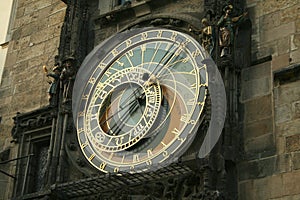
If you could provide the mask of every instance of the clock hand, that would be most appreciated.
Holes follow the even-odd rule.
[[[175,44],[175,40],[174,42],[171,46],[166,52],[152,72],[150,74],[146,74],[146,72],[143,76],[143,80],[147,80],[145,82],[145,86],[150,86],[156,82],[157,81],[154,75],[156,72],[159,76],[163,70],[165,65],[169,63],[171,60],[172,59],[176,59],[181,54],[177,54],[177,55],[175,58],[174,56],[179,50],[180,48],[175,49],[168,58],[166,56],[168,55],[170,50],[172,49]],[[122,116],[122,119],[119,120],[119,122],[122,122],[130,116],[132,112],[136,111],[136,109],[139,108],[141,107],[140,102],[136,94],[140,91],[140,88],[138,88],[133,91],[135,98],[134,100],[130,102],[115,113],[109,117],[109,118],[102,122],[101,123],[100,125],[102,125],[114,116],[129,106],[130,106],[129,111],[125,116]],[[163,62],[162,67],[158,68],[158,67],[163,60],[165,59],[164,64]],[[117,126],[117,122],[112,128],[112,129]],[[128,97],[125,101],[129,100],[130,97]],[[136,106],[138,103],[138,107],[136,108]]]
[[[139,101],[141,100],[145,100],[145,93],[143,93],[139,98],[134,100],[133,103],[134,104],[131,104],[128,112],[119,119],[119,121],[114,124],[108,132],[112,131],[113,135],[118,135],[120,132],[122,127],[124,127],[125,123],[124,123],[132,113],[133,113],[141,106]],[[121,123],[121,127],[120,125]]]
[[[123,110],[129,106],[133,106],[131,105],[137,101],[137,99],[135,99],[131,101],[124,106],[120,107],[120,109],[116,112],[114,113],[106,119],[100,123],[100,126],[104,125],[104,123],[105,123],[113,117],[118,114]],[[129,97],[124,101],[128,101],[130,97]],[[133,92],[139,92],[138,89]]]
[[[150,74],[147,73],[143,74],[143,78],[141,78],[145,81],[144,85],[149,86],[150,86],[156,82],[157,80],[155,76],[154,77],[155,70],[158,70],[158,75],[163,69],[163,67],[159,68],[158,67],[160,64],[166,57],[169,53],[169,52],[174,46],[176,42],[175,40],[172,44],[161,59],[157,65],[154,69]],[[169,62],[173,57],[178,50],[180,48],[177,48],[169,57],[164,63],[163,66]],[[140,88],[138,88],[134,90],[133,93],[135,96],[136,98],[136,92],[138,92]],[[129,100],[130,97],[128,97],[125,101]],[[175,58],[176,58],[181,54],[178,54]],[[126,104],[126,106],[124,108],[128,106]],[[132,103],[131,101],[129,104]],[[118,111],[117,113],[114,114],[118,114]],[[128,85],[127,89],[129,87]],[[110,119],[112,117],[111,115]]]
[[[164,67],[172,58],[176,59],[175,58],[179,57],[180,54],[179,53],[176,57],[172,57],[174,56],[176,52],[178,52],[180,46],[172,52],[172,53],[168,58],[162,65],[162,67],[158,68],[160,67],[158,67],[161,63],[166,57],[170,51],[174,46],[176,42],[177,41],[174,41],[171,46],[166,52],[162,58],[154,69],[151,73],[150,76],[154,74],[156,69],[157,69],[156,77],[157,76],[161,73],[161,70],[162,72]],[[182,42],[181,40],[180,42]]]
[[[136,92],[134,91],[133,93],[136,99],[137,99]],[[139,101],[137,101],[139,105],[140,108],[142,106],[140,105]],[[132,86],[132,83],[129,83],[129,85]],[[141,110],[141,114],[144,114],[142,112]],[[136,91],[138,89],[137,87]],[[133,87],[131,87],[131,88],[132,88]]]

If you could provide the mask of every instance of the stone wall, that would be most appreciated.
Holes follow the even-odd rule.
[[[269,55],[273,55],[272,70],[276,70],[285,67],[291,63],[296,63],[300,61],[300,16],[300,0],[266,0],[262,1],[256,0],[247,0],[247,9],[249,10],[249,14],[253,24],[252,45],[253,54],[252,57],[253,60],[264,57]]]
[[[252,61],[260,61],[248,68],[242,70],[242,92],[241,101],[244,106],[244,119],[243,140],[244,152],[243,160],[239,165],[239,199],[243,200],[270,199],[300,199],[300,188],[299,184],[300,178],[299,154],[300,146],[300,120],[299,115],[300,93],[300,80],[295,77],[291,77],[286,71],[295,64],[300,62],[299,36],[300,30],[300,1],[296,0],[268,0],[262,1],[252,0],[248,0],[247,5],[253,25],[252,44]],[[275,74],[280,73],[287,77],[287,81],[281,82],[275,78]]]
[[[15,158],[17,154],[17,145],[11,142],[11,131],[13,123],[12,117],[18,112],[27,112],[47,105],[48,101],[47,92],[49,85],[43,70],[42,66],[47,65],[50,71],[54,63],[54,56],[58,53],[58,49],[60,32],[65,13],[65,4],[59,0],[18,0],[17,9],[13,29],[13,35],[9,44],[6,62],[3,73],[2,82],[0,86],[0,115],[2,118],[0,125],[0,152],[5,149],[11,147],[10,159]],[[13,183],[13,179],[0,173],[0,199],[7,199],[10,194],[11,190],[7,190],[6,186],[11,187]],[[0,169],[10,174],[14,173],[14,161],[11,165],[1,165]]]

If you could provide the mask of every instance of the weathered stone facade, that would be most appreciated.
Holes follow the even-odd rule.
[[[50,71],[54,65],[54,61],[53,57],[58,53],[58,48],[62,23],[64,19],[66,5],[60,0],[51,1],[29,0],[20,0],[17,5],[15,18],[13,28],[13,35],[9,43],[8,52],[3,74],[2,81],[0,88],[0,115],[2,119],[0,126],[0,151],[10,149],[9,159],[16,158],[18,146],[13,141],[11,134],[13,123],[12,117],[18,112],[24,113],[44,106],[48,104],[47,91],[49,87],[46,76],[43,71],[43,65],[47,65]],[[1,173],[0,176],[0,199],[9,199],[12,194],[12,190],[14,179]],[[15,169],[16,161],[0,166],[1,169],[9,174],[15,174]]]
[[[300,98],[299,89],[299,74],[293,71],[299,70],[299,45],[297,45],[299,30],[299,17],[300,1],[275,1],[271,0],[263,1],[257,1],[247,1],[247,6],[253,24],[252,43],[252,61],[259,61],[253,63],[252,66],[242,71],[242,92],[241,101],[244,106],[244,126],[243,130],[244,140],[244,149],[245,151],[244,160],[239,163],[239,199],[300,199],[299,188],[296,183],[299,179],[298,155],[299,149],[299,117],[297,114],[297,105]]]
[[[241,104],[231,114],[236,113],[241,131],[230,129],[230,131],[240,135],[236,138],[230,138],[228,143],[240,143],[239,149],[234,150],[236,156],[229,156],[224,158],[235,162],[237,171],[231,171],[236,174],[238,187],[237,198],[243,200],[270,199],[277,200],[300,199],[300,131],[300,76],[299,72],[300,64],[300,0],[246,0],[245,5],[239,1],[230,1],[240,9],[245,8],[252,23],[251,64],[246,61],[251,58],[242,58],[246,64],[234,72],[238,74],[241,69],[241,89],[237,92]],[[62,0],[18,0],[17,10],[12,39],[9,44],[8,54],[0,89],[0,115],[2,119],[0,123],[0,152],[9,149],[9,158],[1,158],[0,162],[18,157],[18,151],[19,145],[15,143],[11,135],[13,124],[13,118],[17,112],[26,113],[36,109],[42,108],[48,105],[47,92],[48,88],[47,79],[41,66],[47,65],[50,71],[54,63],[54,55],[66,56],[72,55],[77,57],[79,64],[90,50],[104,39],[121,30],[138,25],[145,25],[156,18],[167,19],[171,16],[198,27],[206,5],[211,1],[216,9],[219,1],[198,0],[174,1],[169,0],[156,4],[150,2],[150,7],[146,4],[128,9],[124,9],[111,15],[99,12],[98,7],[101,8],[97,1],[90,1],[89,9],[94,18],[93,31],[87,43],[83,41],[77,42],[76,39],[81,38],[77,30],[73,30],[71,25],[78,23],[76,16],[70,19],[76,19],[63,28],[67,5]],[[0,173],[0,199],[8,199],[12,197],[14,179],[10,177]],[[0,165],[0,169],[15,177],[16,161]],[[60,45],[61,34],[67,35],[66,43]],[[70,46],[73,51],[66,49],[58,49],[59,45],[64,46]],[[242,38],[237,48],[244,49]],[[74,7],[70,6],[69,15],[73,15]],[[77,165],[86,165],[81,161],[77,161]],[[174,23],[173,19],[163,23]],[[72,179],[79,179],[81,175],[77,176]],[[78,172],[71,167],[70,171]],[[242,9],[236,12],[242,13]]]

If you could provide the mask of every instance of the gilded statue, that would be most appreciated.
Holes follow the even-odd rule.
[[[233,6],[232,5],[228,5],[223,8],[224,13],[219,20],[217,24],[217,25],[219,28],[219,45],[221,53],[220,52],[220,57],[228,56],[231,55],[232,48],[234,37],[234,25],[243,19],[247,14],[247,12],[246,12],[241,15],[236,17],[232,17],[231,15],[232,15]]]
[[[207,18],[203,18],[201,21],[202,26],[200,30],[191,26],[189,27],[189,31],[194,33],[195,34],[199,35],[199,38],[202,46],[211,56],[214,49],[214,30],[212,26],[209,23]]]

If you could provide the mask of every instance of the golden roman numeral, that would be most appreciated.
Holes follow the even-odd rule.
[[[180,132],[179,131],[177,128],[173,128],[175,129],[171,132],[174,133],[172,134],[179,135]]]
[[[154,156],[153,155],[152,149],[148,149],[147,152],[148,157]]]
[[[138,162],[139,160],[139,154],[134,154],[133,157],[133,162]]]

